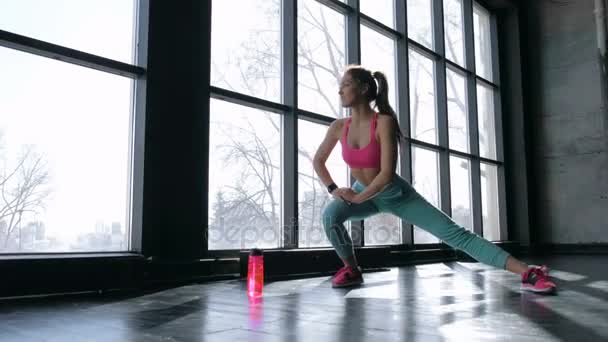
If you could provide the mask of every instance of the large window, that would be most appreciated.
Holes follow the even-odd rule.
[[[88,252],[93,251],[126,251],[130,249],[132,148],[134,115],[133,98],[136,75],[126,76],[134,67],[135,1],[65,1],[61,2],[25,0],[0,2],[0,30],[21,36],[19,40],[8,45],[25,50],[39,40],[50,43],[31,53],[0,47],[0,163],[0,253]],[[72,56],[74,64],[43,57],[48,54],[63,57],[63,46],[129,64],[130,70],[98,65],[99,59],[90,55]]]
[[[212,8],[212,76],[210,168],[209,223],[211,229],[209,249],[276,248],[312,248],[329,246],[321,221],[323,210],[331,198],[313,168],[312,160],[332,121],[347,117],[351,113],[339,103],[339,84],[346,65],[354,63],[385,74],[389,83],[389,100],[406,132],[408,165],[396,169],[401,176],[411,175],[411,183],[430,203],[447,212],[461,225],[492,240],[501,240],[499,223],[505,212],[501,204],[502,145],[495,130],[501,125],[496,107],[500,90],[491,73],[494,67],[492,14],[478,4],[462,0],[359,0],[360,9],[351,6],[356,2],[336,0],[253,1],[244,6],[235,6],[232,1],[214,0]],[[379,214],[358,222],[345,222],[355,236],[354,243],[364,245],[435,244],[440,241],[420,227],[411,227],[407,221],[389,214]],[[350,171],[342,159],[338,142],[326,165],[334,181],[340,186],[349,186],[352,181]],[[407,20],[401,20],[407,10]]]

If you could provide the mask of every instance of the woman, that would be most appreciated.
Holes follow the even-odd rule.
[[[343,224],[347,220],[360,220],[379,213],[390,213],[429,232],[452,247],[462,250],[480,262],[521,275],[522,289],[545,293],[555,291],[556,285],[548,279],[548,269],[544,267],[529,266],[513,257],[499,247],[458,225],[449,217],[428,202],[404,179],[396,174],[397,145],[403,138],[395,113],[388,101],[388,83],[383,73],[370,71],[360,66],[349,66],[342,77],[339,92],[342,106],[351,108],[352,117],[335,120],[328,129],[326,136],[315,154],[314,161],[315,170],[334,198],[323,210],[322,220],[327,236],[344,265],[335,275],[332,280],[333,287],[345,287],[363,284],[362,272],[358,266],[351,240]],[[337,188],[324,163],[339,140],[344,160],[350,166],[352,175],[356,180],[352,187]],[[375,101],[378,112],[374,111],[369,104]]]

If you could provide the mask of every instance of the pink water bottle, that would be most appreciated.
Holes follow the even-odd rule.
[[[247,289],[248,297],[253,298],[261,297],[263,292],[264,277],[264,273],[263,256],[262,250],[255,248],[250,251],[248,262]]]

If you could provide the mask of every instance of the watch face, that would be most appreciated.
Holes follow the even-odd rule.
[[[337,189],[337,186],[334,184],[332,184],[327,187],[328,188],[328,192],[330,193],[336,189]]]

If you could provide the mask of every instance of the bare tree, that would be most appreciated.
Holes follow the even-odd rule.
[[[0,172],[0,193],[1,197],[0,214],[0,226],[2,226],[2,232],[3,238],[2,245],[4,249],[8,247],[12,236],[15,232],[17,228],[21,226],[24,215],[26,216],[37,213],[44,208],[44,203],[50,192],[46,186],[49,181],[49,175],[47,167],[43,157],[36,152],[32,146],[24,146],[23,150],[17,161],[16,166],[9,169],[5,166]]]

